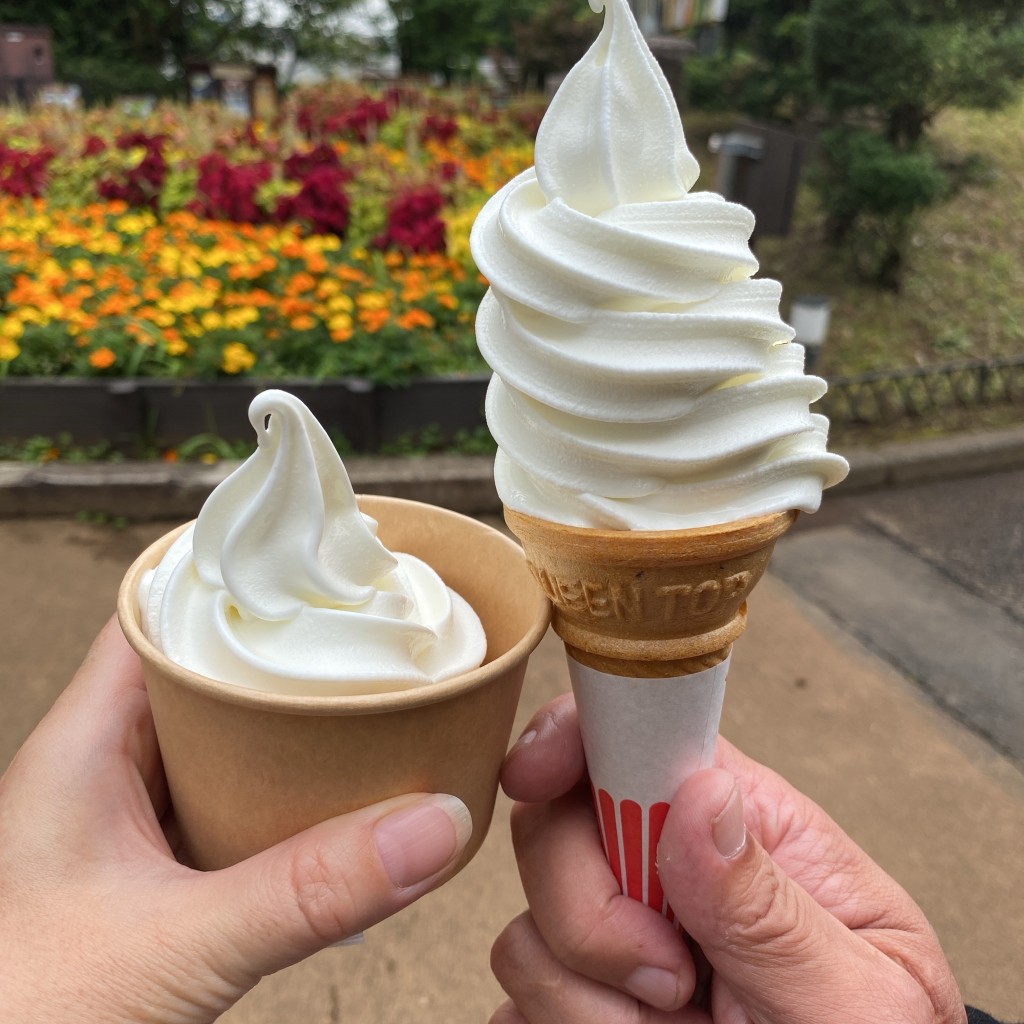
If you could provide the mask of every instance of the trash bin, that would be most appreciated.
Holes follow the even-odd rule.
[[[789,323],[795,332],[795,341],[803,345],[805,349],[805,371],[814,374],[820,362],[822,350],[829,332],[831,313],[831,303],[827,297],[818,295],[800,295],[791,303]]]
[[[784,129],[752,124],[739,126],[726,134],[711,137],[708,148],[719,157],[716,184],[716,190],[726,198],[746,206],[756,215],[755,235],[785,235],[789,232],[803,160],[811,141],[805,137]]]

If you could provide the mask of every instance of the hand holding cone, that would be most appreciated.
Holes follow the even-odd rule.
[[[523,544],[531,570],[553,605],[553,628],[565,643],[599,822],[608,859],[624,893],[668,914],[655,866],[657,843],[670,801],[684,780],[712,762],[732,644],[742,634],[746,623],[746,599],[764,573],[776,541],[796,521],[796,510],[703,529],[658,532],[614,531],[568,527],[505,508],[506,522]]]

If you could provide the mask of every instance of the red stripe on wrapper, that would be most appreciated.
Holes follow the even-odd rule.
[[[656,868],[657,848],[670,805],[666,802],[655,803],[650,809],[649,814],[648,867],[648,904],[659,912],[664,912],[664,893]]]
[[[643,861],[643,812],[639,804],[632,800],[625,800],[620,804],[626,884],[623,888],[626,895],[635,900],[642,902],[644,898]]]
[[[610,867],[622,890],[623,877],[620,863],[618,835],[615,804],[610,794],[603,789],[598,791],[598,809],[603,828],[606,851]]]

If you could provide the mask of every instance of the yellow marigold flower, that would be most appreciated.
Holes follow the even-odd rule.
[[[348,332],[348,336],[350,337],[354,326],[352,317],[347,313],[342,312],[334,315],[326,322],[333,339],[336,332],[341,333]]]
[[[140,214],[128,214],[119,218],[115,223],[116,229],[123,234],[128,235],[137,235],[141,234],[153,223],[152,219]]]
[[[327,307],[332,313],[341,312],[346,312],[351,313],[355,305],[352,299],[349,295],[343,293],[334,295],[327,301]]]
[[[22,336],[24,329],[22,321],[15,316],[7,316],[0,323],[0,338],[13,342]]]
[[[360,310],[365,311],[371,310],[378,311],[387,309],[390,305],[390,297],[387,293],[368,291],[359,294],[356,300],[356,304]]]
[[[103,346],[90,354],[89,359],[90,365],[97,369],[106,369],[113,365],[116,361],[116,355],[109,347]]]
[[[338,295],[342,288],[341,283],[337,278],[324,278],[318,285],[316,291],[317,298],[323,300]]]
[[[221,314],[215,311],[210,310],[202,314],[200,321],[203,328],[208,331],[216,330],[224,325],[224,319]]]
[[[10,362],[17,358],[21,351],[19,345],[13,340],[3,337],[0,341],[0,362]]]
[[[422,309],[414,307],[399,317],[397,323],[404,330],[411,330],[421,327],[428,329],[435,327],[435,320],[428,312]]]
[[[251,369],[256,361],[256,356],[247,346],[239,342],[233,342],[223,347],[221,368],[228,374],[236,374]]]
[[[259,319],[259,313],[253,306],[247,306],[228,310],[223,317],[223,323],[226,328],[233,330],[240,330]]]
[[[189,346],[182,338],[175,338],[177,339],[167,340],[165,344],[165,348],[168,354],[175,357],[183,355],[188,352]]]

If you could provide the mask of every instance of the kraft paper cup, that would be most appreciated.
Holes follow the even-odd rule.
[[[213,869],[230,865],[328,818],[407,792],[439,792],[457,795],[470,808],[473,834],[454,871],[465,866],[482,844],[492,816],[501,764],[506,751],[528,659],[548,627],[549,605],[531,575],[519,546],[496,530],[447,510],[402,499],[362,496],[359,507],[379,522],[379,536],[387,548],[420,557],[473,606],[482,621],[488,643],[485,661],[478,669],[423,688],[359,696],[301,696],[267,693],[208,678],[174,664],[149,642],[141,628],[136,594],[142,572],[155,566],[184,526],[158,540],[129,568],[119,591],[118,614],[126,638],[140,656],[184,854],[198,868]]]

